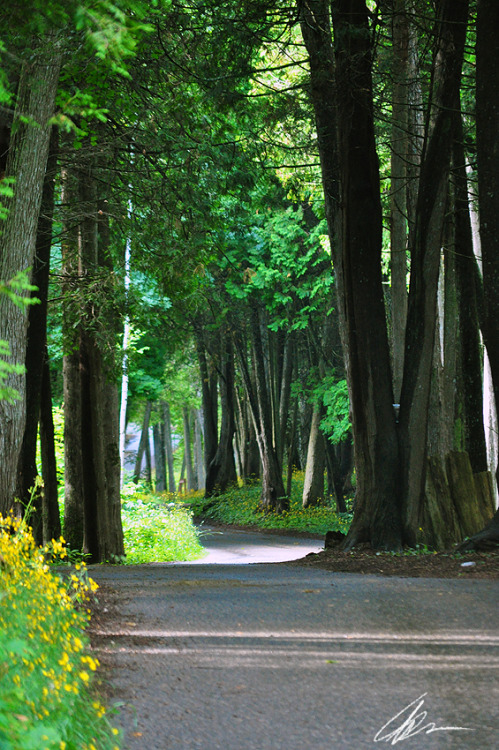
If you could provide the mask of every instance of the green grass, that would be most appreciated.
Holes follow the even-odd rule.
[[[205,552],[199,541],[198,534],[192,520],[192,512],[181,505],[176,497],[167,495],[154,495],[142,488],[133,485],[126,485],[123,492],[122,517],[126,557],[123,562],[127,564],[134,564],[156,562],[182,562],[200,558]]]
[[[347,533],[352,517],[351,513],[337,514],[331,505],[325,503],[316,507],[304,509],[302,505],[303,479],[303,472],[294,472],[289,511],[280,514],[263,512],[259,507],[261,484],[256,482],[230,491],[214,499],[205,500],[200,496],[189,496],[190,505],[195,515],[223,523],[245,526],[250,525],[262,529],[281,529],[320,534],[333,530]]]

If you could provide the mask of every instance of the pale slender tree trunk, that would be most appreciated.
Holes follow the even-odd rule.
[[[171,421],[169,404],[167,402],[163,402],[162,404],[164,431],[164,442],[166,450],[168,477],[168,491],[175,494],[176,488],[174,470],[174,463],[171,428]]]
[[[149,424],[152,408],[152,404],[149,400],[146,404],[145,409],[141,433],[140,439],[137,452],[133,478],[134,483],[138,483],[140,479],[144,454],[149,441]]]
[[[127,314],[124,322],[123,331],[122,354],[122,371],[120,403],[119,424],[119,444],[120,466],[120,487],[123,488],[126,434],[128,393],[128,348],[131,330],[130,320]],[[124,281],[125,297],[128,298],[130,282],[131,242],[131,238],[129,235],[126,240],[124,266],[125,276]],[[128,207],[127,211],[129,221],[132,215],[133,209],[131,198],[128,202]]]
[[[204,489],[206,479],[206,475],[204,463],[203,442],[203,435],[202,412],[201,408],[193,410],[194,436],[195,462],[197,477],[197,485],[199,490]]]
[[[184,406],[182,410],[183,416],[184,446],[185,466],[186,466],[187,490],[189,491],[195,489],[195,477],[193,468],[191,444],[191,431],[189,410],[187,406]]]
[[[319,501],[324,500],[324,483],[325,459],[324,438],[320,428],[320,423],[322,416],[321,404],[315,404],[313,412],[308,447],[302,502],[304,508],[317,505]]]

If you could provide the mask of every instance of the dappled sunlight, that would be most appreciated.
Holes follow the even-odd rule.
[[[134,628],[95,632],[103,639],[109,639],[109,646],[102,641],[100,652],[142,656],[187,657],[205,668],[218,667],[287,668],[291,660],[304,668],[334,667],[353,668],[360,666],[372,669],[382,668],[409,669],[414,670],[499,669],[499,656],[494,656],[486,649],[499,645],[499,636],[469,633],[453,634],[415,634],[395,635],[391,633],[341,633],[281,631],[232,631],[146,630]]]

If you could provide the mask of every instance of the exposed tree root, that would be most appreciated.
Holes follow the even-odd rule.
[[[480,550],[495,549],[499,544],[499,509],[492,519],[484,528],[484,529],[473,536],[460,543],[456,548],[458,552],[463,551]]]

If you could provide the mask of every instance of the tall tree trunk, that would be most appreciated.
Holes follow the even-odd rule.
[[[76,175],[72,168],[62,170],[62,187],[61,200],[63,212],[63,235],[61,243],[62,257],[62,329],[64,350],[63,361],[64,448],[64,511],[63,534],[70,549],[79,550],[83,549],[83,470],[81,450],[82,428],[80,354],[79,356],[79,314],[75,300],[78,290],[78,221],[75,215],[77,202]]]
[[[51,138],[47,168],[44,181],[40,214],[38,222],[34,263],[31,282],[38,289],[32,292],[32,298],[39,299],[39,303],[29,308],[25,368],[26,420],[21,451],[19,457],[16,496],[25,505],[30,497],[30,490],[34,491],[37,473],[36,460],[37,437],[41,402],[42,379],[45,357],[50,256],[52,240],[52,225],[54,206],[54,184],[57,167],[57,131],[53,128]],[[43,539],[42,504],[42,493],[36,501],[37,511],[30,520],[37,543],[42,543]]]
[[[58,490],[57,471],[55,451],[55,438],[52,408],[52,401],[49,364],[47,351],[45,347],[42,383],[40,417],[40,432],[41,458],[43,485],[43,511],[42,515],[43,521],[43,543],[48,542],[52,539],[58,539],[61,534],[61,526],[58,499]]]
[[[279,431],[280,441],[278,447],[278,457],[280,465],[282,466],[286,443],[286,430],[290,403],[291,387],[294,363],[294,338],[292,330],[286,336],[284,346],[282,372],[279,400]]]
[[[123,537],[121,521],[119,441],[119,410],[117,386],[112,375],[114,362],[112,356],[104,359],[102,339],[107,338],[108,350],[113,351],[116,321],[102,310],[98,300],[94,297],[96,285],[104,287],[104,267],[108,281],[112,281],[112,270],[109,265],[108,248],[109,238],[107,220],[97,194],[97,168],[90,153],[88,164],[81,164],[78,174],[78,186],[82,218],[80,224],[81,241],[79,258],[82,289],[82,309],[83,317],[80,332],[80,357],[82,413],[82,444],[84,523],[84,550],[93,562],[100,562],[123,556]],[[104,289],[104,294],[112,295],[112,287]]]
[[[105,560],[108,555],[102,535],[109,522],[106,503],[106,482],[104,448],[102,437],[103,421],[103,410],[102,389],[103,383],[102,360],[95,334],[95,301],[86,297],[97,268],[98,256],[97,194],[94,170],[91,166],[79,169],[78,176],[79,203],[81,212],[79,270],[82,286],[82,323],[80,331],[80,354],[82,430],[83,497],[84,511],[84,552],[90,555],[90,560],[95,563]]]
[[[406,167],[408,159],[408,60],[409,29],[406,8],[406,0],[395,0],[392,31],[393,43],[393,85],[392,108],[391,161],[391,242],[390,251],[393,365],[394,397],[396,403],[400,403],[400,394],[402,383],[405,333],[407,310],[407,178]]]
[[[440,5],[441,13],[437,23],[438,43],[434,76],[435,84],[433,126],[426,145],[421,171],[413,241],[411,247],[411,278],[409,294],[404,375],[402,388],[400,415],[400,440],[403,474],[402,479],[404,531],[406,541],[413,545],[420,536],[427,458],[428,412],[435,335],[437,290],[452,144],[453,108],[458,96],[468,13],[468,0],[443,0]]]
[[[324,446],[324,437],[320,429],[320,423],[322,416],[322,411],[321,404],[316,404],[314,407],[310,432],[304,483],[302,503],[304,508],[316,505],[324,498],[325,447]]]
[[[235,429],[234,382],[234,353],[229,331],[224,331],[222,338],[222,352],[220,381],[221,421],[219,444],[216,453],[208,468],[206,479],[205,497],[210,497],[216,495],[223,494],[229,486],[237,486],[237,475],[235,466],[233,442]]]
[[[336,0],[332,6],[336,45],[336,63],[334,58],[329,20],[329,4],[323,0],[310,0],[301,6],[301,28],[310,59],[311,90],[316,122],[327,220],[333,254],[341,331],[350,393],[357,473],[357,494],[356,513],[347,543],[350,547],[359,541],[370,540],[375,547],[398,548],[402,542],[398,472],[398,446],[393,408],[390,360],[381,277],[381,214],[379,180],[372,113],[371,44],[365,3],[360,0]]]
[[[162,402],[162,406],[164,430],[164,441],[166,452],[168,476],[168,491],[175,494],[176,488],[174,470],[174,464],[172,440],[171,423],[170,411],[168,402]]]
[[[217,390],[217,377],[215,368],[208,365],[206,340],[207,334],[203,326],[202,321],[198,320],[194,323],[194,329],[198,362],[200,370],[200,375],[202,391],[202,399],[204,418],[204,446],[205,464],[206,472],[208,472],[208,468],[216,453],[218,444],[218,413]]]
[[[461,109],[459,105],[455,112],[456,122],[454,130],[453,156],[454,208],[454,220],[455,238],[454,251],[459,311],[461,368],[463,375],[463,394],[465,437],[464,449],[468,452],[474,473],[487,471],[487,455],[483,415],[483,388],[481,347],[478,310],[478,297],[481,281],[473,249],[472,231],[468,200],[468,190]]]
[[[158,493],[166,491],[166,474],[165,451],[162,434],[161,425],[158,423],[153,426],[154,464],[155,462],[155,491]]]
[[[9,211],[0,236],[0,279],[7,282],[33,265],[38,221],[49,149],[50,131],[49,120],[53,113],[61,60],[57,40],[53,39],[44,46],[34,42],[33,51],[22,67],[5,176],[15,178],[14,197],[4,202]],[[7,513],[12,507],[16,485],[17,469],[26,419],[25,384],[23,375],[11,374],[6,384],[19,392],[19,400],[0,400],[0,499],[0,513]],[[3,293],[0,297],[0,340],[7,341],[10,347],[10,362],[24,364],[26,358],[27,338],[27,317],[25,311],[12,303]]]
[[[202,415],[202,409],[193,409],[192,414],[194,429],[194,445],[195,463],[197,479],[197,486],[199,490],[204,489],[206,481],[206,475],[204,461],[203,442],[202,438],[203,434]]]
[[[238,444],[241,457],[242,471],[241,477],[245,480],[253,480],[259,477],[260,473],[260,459],[259,452],[254,425],[249,406],[248,399],[239,394],[239,389],[235,390],[237,409],[237,414],[238,418],[236,422]]]
[[[499,120],[499,92],[497,86],[497,72],[499,65],[499,51],[496,36],[499,20],[499,4],[488,0],[478,0],[477,16],[476,73],[477,78],[476,93],[477,160],[480,220],[480,237],[482,250],[484,315],[482,331],[488,354],[496,407],[499,403],[499,255],[497,251],[497,239],[499,235],[499,154],[497,136],[497,124]],[[497,544],[499,540],[499,508],[493,518],[482,531],[463,544],[468,547],[475,547],[492,542]]]
[[[333,4],[333,20],[336,43],[336,82],[338,94],[338,104],[341,201],[341,218],[338,228],[338,245],[333,258],[340,297],[340,314],[343,318],[345,348],[348,353],[347,363],[357,476],[356,511],[347,541],[348,546],[367,539],[375,547],[400,548],[402,541],[398,444],[393,406],[392,382],[381,273],[381,239],[382,225],[379,177],[373,125],[371,65],[372,54],[366,4],[361,0],[339,0]]]
[[[148,401],[145,407],[143,422],[136,458],[133,477],[133,482],[138,483],[141,475],[143,458],[149,439],[149,425],[152,408],[152,402]]]
[[[272,420],[272,408],[270,396],[268,391],[264,360],[264,350],[261,338],[261,321],[257,302],[250,299],[248,303],[249,307],[249,324],[251,344],[253,359],[253,374],[255,387],[249,370],[246,355],[246,348],[239,333],[235,339],[236,348],[241,372],[256,434],[262,470],[262,481],[261,504],[262,508],[268,511],[281,512],[289,508],[289,499],[286,494],[282,478],[281,468],[273,443]]]
[[[184,443],[184,450],[187,486],[188,491],[196,489],[195,477],[193,468],[191,444],[191,430],[189,409],[185,404],[182,409],[183,419]]]

